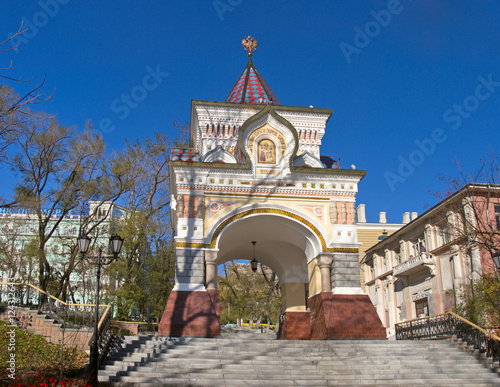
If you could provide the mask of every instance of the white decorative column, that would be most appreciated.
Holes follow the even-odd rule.
[[[380,318],[385,328],[387,327],[386,324],[386,317],[384,301],[384,285],[383,281],[378,278],[375,281],[374,287],[375,291],[375,301],[374,305],[378,314],[379,318]]]
[[[458,290],[463,283],[464,281],[460,259],[459,252],[459,247],[455,244],[453,244],[450,249],[453,271],[453,277],[454,291]]]
[[[358,219],[356,220],[360,223],[366,223],[366,219],[365,204],[359,204],[357,208]]]
[[[390,257],[390,251],[386,248],[385,250],[384,248],[384,253],[383,264],[385,261],[385,267],[383,267],[383,273],[384,273],[392,269],[393,267]]]
[[[217,289],[217,266],[216,262],[218,250],[205,250],[205,254],[206,276],[206,289]]]
[[[433,228],[430,223],[426,223],[425,228],[424,234],[425,246],[426,251],[429,252],[434,249],[435,245],[434,246],[435,240],[434,235]]]
[[[471,267],[471,275],[473,280],[477,280],[480,279],[482,271],[481,266],[480,252],[478,247],[474,244],[476,236],[474,232],[470,235],[468,235],[469,242],[472,244],[470,261]],[[465,214],[466,222],[469,226],[476,230],[478,226],[476,221],[476,217],[472,202],[470,198],[464,198],[462,201]]]
[[[332,255],[320,254],[317,259],[321,274],[321,292],[332,292],[331,283],[331,265],[333,260]]]
[[[394,324],[397,323],[395,299],[394,288],[394,278],[391,274],[387,277],[386,290],[388,290],[388,303],[387,307],[389,314],[389,323],[388,327],[392,329],[391,333],[394,333]],[[387,284],[389,287],[389,289],[387,289]]]

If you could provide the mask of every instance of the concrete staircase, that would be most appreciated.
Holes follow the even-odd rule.
[[[61,344],[63,334],[62,331],[62,325],[45,313],[37,310],[24,307],[16,307],[16,317],[20,328],[37,335],[43,336],[47,342],[55,344]],[[74,346],[82,350],[90,350],[89,342],[93,334],[93,330],[87,327],[71,328],[66,326],[65,331],[64,345],[70,346]],[[10,322],[7,313],[0,314],[0,320]]]
[[[330,385],[339,386],[344,385],[457,386],[485,386],[500,385],[500,377],[492,370],[487,368],[475,357],[448,341],[421,341],[351,340],[329,341],[248,340],[236,338],[181,338],[130,336],[119,339],[119,344],[114,348],[99,372],[99,381],[127,385],[147,386],[160,385],[195,386],[201,385],[222,386],[252,385],[257,386],[289,386],[298,385],[319,386]]]

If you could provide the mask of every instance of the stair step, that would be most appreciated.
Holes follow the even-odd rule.
[[[420,385],[424,386],[465,385],[500,385],[500,378],[469,353],[448,341],[388,341],[384,340],[300,341],[257,340],[249,341],[237,339],[173,338],[158,336],[133,336],[119,339],[99,373],[99,381],[131,386],[166,385],[207,385],[220,386],[261,385],[278,386],[301,385],[307,386],[336,385]]]

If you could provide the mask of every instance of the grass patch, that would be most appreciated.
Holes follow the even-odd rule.
[[[15,353],[15,374],[16,378],[27,378],[39,380],[54,378],[59,381],[60,372],[61,352],[61,346],[49,343],[43,337],[25,331],[19,328],[8,326],[8,324],[0,321],[0,374],[2,378],[6,377],[10,374],[8,360],[11,359],[11,354]],[[74,347],[65,346],[63,354],[63,375],[67,378],[77,378],[82,379],[84,376],[84,368],[87,361],[87,355],[84,351],[79,350]],[[3,384],[7,380],[3,379]],[[58,385],[56,381],[54,385]]]

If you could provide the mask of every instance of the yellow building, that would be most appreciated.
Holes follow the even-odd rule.
[[[358,241],[361,244],[359,248],[359,263],[363,259],[368,249],[375,245],[384,238],[392,234],[410,221],[410,212],[403,214],[403,223],[387,223],[386,214],[385,212],[379,212],[379,219],[378,223],[371,223],[366,221],[365,208],[365,204],[359,204],[357,208],[358,220],[357,218]],[[360,273],[361,287],[365,292],[365,273],[363,267],[360,267]],[[412,213],[411,216],[416,217],[417,213]]]

